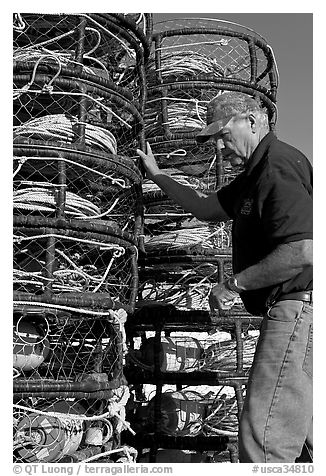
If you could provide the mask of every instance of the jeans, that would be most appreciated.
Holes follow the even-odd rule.
[[[246,396],[239,426],[239,459],[241,463],[290,463],[300,456],[304,443],[312,455],[312,418],[313,414],[312,359],[312,341],[313,317],[312,306],[301,301],[286,300],[278,302],[271,307],[262,322],[253,364],[249,376]]]

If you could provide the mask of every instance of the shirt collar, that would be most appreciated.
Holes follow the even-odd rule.
[[[264,156],[270,145],[275,139],[276,141],[276,137],[274,133],[270,131],[266,136],[265,135],[254,151],[252,155],[246,165],[245,170],[245,174],[249,176],[255,167],[261,160]]]

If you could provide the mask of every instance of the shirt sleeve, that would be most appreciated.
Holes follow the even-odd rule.
[[[313,221],[312,198],[300,177],[294,170],[283,170],[279,168],[274,168],[269,170],[264,184],[265,194],[265,198],[262,203],[261,214],[262,225],[264,230],[264,234],[274,245],[307,239],[312,239],[313,235]]]
[[[234,180],[224,187],[217,192],[217,197],[222,207],[229,217],[233,219],[235,215],[235,202],[241,191],[243,181],[242,174],[239,174]]]

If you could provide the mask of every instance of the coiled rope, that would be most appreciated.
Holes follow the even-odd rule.
[[[159,98],[148,100],[146,104],[145,119],[145,130],[148,136],[162,135],[161,127],[164,125],[168,125],[172,132],[195,132],[201,130],[205,124],[206,112],[206,105],[207,101],[205,101],[205,105],[200,105],[198,99],[189,99],[189,100],[170,97],[163,97]],[[167,122],[163,123],[158,122],[159,114],[156,108],[152,106],[153,103],[162,101],[162,99],[169,100],[170,103],[167,107]]]
[[[100,243],[101,250],[108,250],[112,251],[112,256],[102,276],[94,265],[82,266],[75,263],[72,257],[70,257],[64,252],[57,248],[55,251],[62,259],[58,261],[59,268],[53,272],[53,279],[42,275],[43,273],[39,271],[33,272],[16,269],[13,270],[14,274],[14,284],[32,284],[35,286],[39,286],[44,290],[45,283],[52,282],[52,290],[55,292],[81,292],[90,291],[94,293],[99,291],[102,286],[108,287],[112,286],[122,288],[127,286],[127,284],[121,284],[111,283],[106,281],[113,264],[115,260],[125,254],[125,249],[119,245],[114,244]],[[86,240],[63,236],[58,234],[47,234],[25,238],[14,236],[14,243],[20,243],[24,240],[34,240],[39,238],[43,239],[50,236],[62,238],[66,241],[72,241],[94,245],[99,244],[94,241]],[[73,268],[67,268],[67,264]]]
[[[225,228],[225,223],[221,222],[219,225],[213,226],[204,226],[196,228],[182,229],[169,233],[163,233],[157,236],[149,237],[145,237],[145,246],[147,251],[161,250],[162,248],[170,250],[180,249],[185,247],[190,248],[200,245],[202,248],[209,249],[224,249],[230,247],[230,235]]]
[[[57,190],[55,185],[51,191],[45,188],[27,188],[14,191],[13,196],[13,205],[14,209],[42,212],[55,212],[57,207]],[[65,215],[71,216],[76,219],[89,220],[101,219],[109,215],[114,209],[119,202],[119,198],[116,198],[110,208],[103,212],[93,203],[71,192],[67,191],[65,197]]]
[[[219,65],[216,59],[194,51],[188,50],[184,51],[176,51],[172,53],[166,52],[161,54],[161,68],[156,68],[154,60],[148,64],[148,69],[150,70],[160,71],[163,78],[174,76],[191,77],[201,75],[211,75],[214,77],[224,77],[226,73],[226,69]],[[171,47],[163,47],[161,48],[157,48],[156,50],[162,50]],[[220,40],[214,44],[221,44]]]
[[[14,127],[14,132],[13,137],[27,137],[33,139],[42,140],[61,141],[69,143],[73,143],[77,137],[74,131],[77,125],[85,124],[85,142],[86,146],[91,147],[109,152],[113,154],[117,154],[117,143],[113,134],[107,130],[90,124],[81,122],[75,117],[62,114],[55,114],[33,119],[19,126]]]
[[[13,204],[14,208],[35,211],[50,211],[52,212],[56,210],[57,203],[56,196],[56,190],[49,190],[45,188],[26,188],[14,191],[13,196]],[[65,214],[80,218],[89,217],[95,217],[100,216],[101,212],[97,206],[88,200],[80,197],[77,194],[66,191],[65,208]]]

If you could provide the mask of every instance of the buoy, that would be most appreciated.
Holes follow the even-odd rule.
[[[58,412],[63,414],[61,418],[34,413],[27,414],[18,422],[16,437],[22,441],[22,446],[17,451],[18,456],[24,462],[55,462],[65,455],[73,454],[78,448],[82,440],[84,426],[81,420],[75,420],[68,416],[72,414],[82,414],[86,412],[80,404],[63,401],[59,401],[41,410],[49,412]]]
[[[188,435],[196,433],[200,425],[200,422],[205,416],[207,405],[203,401],[203,397],[196,392],[184,390],[182,391],[166,392],[161,395],[161,403],[160,408],[161,416],[159,422],[158,428],[161,432],[172,435]],[[154,421],[154,417],[155,399],[158,397],[153,397],[148,404],[148,412],[150,421]]]
[[[13,335],[13,367],[19,370],[28,371],[36,369],[42,364],[48,355],[50,350],[50,344],[43,331],[36,325],[25,319],[20,318],[14,328]]]
[[[190,371],[198,370],[200,361],[203,351],[198,340],[191,337],[161,337],[160,358],[160,367],[162,371],[173,372],[179,371],[192,372]],[[148,365],[154,365],[154,344],[155,340],[152,336],[144,342],[141,347],[141,360]]]

